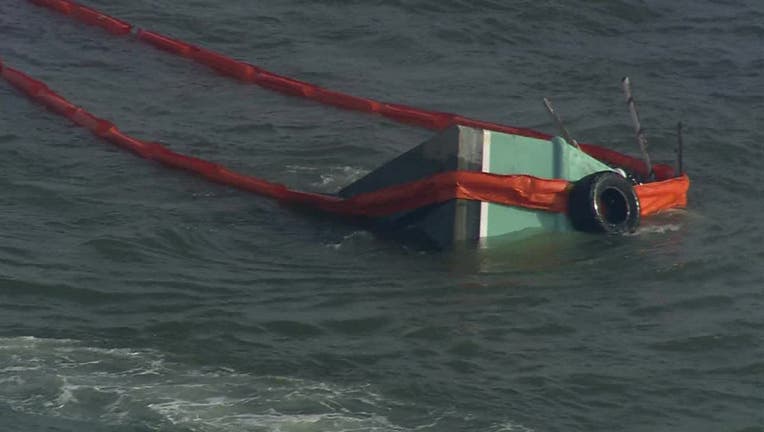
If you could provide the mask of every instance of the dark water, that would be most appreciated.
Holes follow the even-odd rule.
[[[493,246],[479,251],[420,252],[323,217],[301,214],[269,201],[146,162],[105,143],[27,100],[3,81],[0,89],[0,431],[764,431],[764,231],[761,224],[764,105],[764,4],[758,0],[461,1],[457,0],[366,1],[93,1],[88,3],[141,26],[225,52],[275,71],[352,93],[554,132],[540,101],[549,95],[577,138],[636,153],[618,81],[630,74],[655,160],[673,162],[674,126],[680,118],[686,125],[686,165],[693,181],[689,209],[650,220],[635,236],[615,239],[570,235]],[[280,95],[222,78],[202,67],[125,38],[115,38],[19,0],[2,0],[0,7],[0,56],[8,63],[48,82],[55,90],[140,137],[164,141],[172,148],[303,189],[331,192],[429,136],[429,132]]]

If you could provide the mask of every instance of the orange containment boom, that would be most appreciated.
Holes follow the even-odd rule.
[[[69,0],[28,0],[36,5],[45,6],[85,23],[102,27],[114,34],[123,35],[136,33],[137,39],[165,51],[188,58],[209,67],[226,76],[286,94],[311,99],[321,103],[355,111],[378,114],[396,121],[436,130],[441,130],[455,124],[523,136],[550,140],[551,135],[530,129],[510,126],[473,119],[455,114],[425,110],[405,105],[377,101],[326,89],[313,84],[273,73],[261,68],[197,46],[155,32],[133,27],[128,23]],[[581,150],[602,161],[622,167],[645,177],[649,171],[642,160],[602,147],[589,144],[581,144]],[[654,164],[653,171],[657,180],[664,180],[675,176],[673,167],[665,164]]]
[[[296,191],[279,184],[234,172],[216,163],[174,152],[158,143],[138,139],[122,133],[113,123],[95,116],[70,102],[50,89],[43,83],[15,69],[5,66],[0,60],[0,76],[38,102],[98,136],[147,159],[154,160],[175,168],[193,172],[211,180],[272,198],[288,204],[308,206],[329,212],[350,216],[381,217],[455,199],[474,200],[562,213],[566,211],[569,182],[555,179],[545,179],[524,175],[500,175],[469,171],[457,171],[440,174],[424,179],[343,199],[327,195]],[[661,182],[638,185],[635,189],[641,204],[641,215],[649,215],[666,209],[686,206],[686,193],[690,183],[686,175]]]
[[[563,180],[544,179],[523,175],[499,175],[469,171],[456,171],[439,174],[425,179],[390,187],[344,199],[333,196],[292,190],[282,185],[232,171],[221,165],[201,159],[174,152],[158,143],[138,139],[121,132],[113,123],[95,116],[70,102],[47,87],[44,83],[5,65],[0,60],[0,76],[38,102],[98,136],[147,159],[154,160],[169,166],[198,174],[208,179],[275,199],[287,204],[306,206],[329,212],[352,217],[381,217],[455,199],[468,199],[556,212],[566,212],[568,182]]]
[[[123,35],[131,33],[133,26],[127,22],[111,17],[91,8],[70,1],[50,0],[29,0],[33,3],[40,6],[45,6],[83,22],[103,28],[111,33],[118,35]]]
[[[197,173],[215,181],[244,189],[288,203],[308,205],[327,211],[352,216],[381,216],[458,198],[484,201],[556,212],[565,212],[569,183],[563,180],[543,179],[522,175],[497,175],[475,172],[449,172],[421,180],[345,199],[324,195],[291,190],[282,185],[235,173],[217,164],[173,152],[159,144],[136,139],[123,134],[112,124],[76,107],[38,81],[6,66],[2,71],[2,76],[33,98],[98,135],[143,157]],[[139,40],[166,51],[188,58],[212,68],[221,74],[287,94],[306,98],[345,109],[378,114],[397,121],[437,130],[456,124],[535,138],[550,139],[550,135],[538,131],[476,120],[453,114],[423,110],[409,106],[376,101],[322,88],[316,85],[273,73],[253,65],[154,32],[135,28],[130,24],[69,0],[29,0],[34,4],[45,6],[85,23],[103,28],[115,35],[135,34]],[[645,216],[669,209],[685,206],[689,180],[686,174],[676,178],[673,168],[665,164],[655,164],[652,168],[658,181],[634,186],[641,205],[641,215]],[[642,160],[591,144],[581,144],[582,150],[601,161],[625,168],[643,176],[649,171]]]

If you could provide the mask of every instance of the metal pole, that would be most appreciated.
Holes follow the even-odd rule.
[[[624,77],[622,81],[622,85],[626,100],[626,102],[629,108],[633,124],[635,129],[637,142],[642,153],[643,158],[647,166],[647,176],[646,180],[651,180],[653,176],[652,165],[647,149],[647,141],[640,123],[638,113],[634,99],[632,95],[630,81],[628,77]]]
[[[572,137],[562,122],[560,118],[556,113],[553,108],[549,99],[543,97],[544,104],[547,110],[552,117],[555,121],[562,134],[563,138],[571,145],[578,149],[580,149],[578,142],[574,139]]]

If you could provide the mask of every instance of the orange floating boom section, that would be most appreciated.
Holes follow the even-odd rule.
[[[457,171],[439,174],[428,178],[367,193],[344,199],[327,195],[297,191],[276,183],[234,172],[219,164],[174,152],[159,143],[134,138],[120,131],[113,123],[100,118],[73,104],[47,87],[44,83],[5,65],[0,60],[0,76],[32,98],[56,113],[89,130],[96,135],[144,158],[160,162],[166,165],[198,174],[210,180],[259,194],[287,204],[305,206],[350,217],[382,217],[456,199],[468,199],[556,212],[566,212],[567,193],[570,183],[564,180],[542,179],[525,175],[498,175],[479,172]]]
[[[543,139],[551,139],[551,135],[530,129],[510,126],[478,120],[454,114],[424,110],[405,105],[381,102],[326,89],[313,84],[276,74],[258,67],[194,45],[151,31],[135,28],[131,24],[69,0],[28,0],[34,4],[55,10],[82,22],[103,28],[113,34],[124,35],[135,33],[138,39],[155,47],[174,54],[188,58],[207,66],[226,76],[286,94],[311,99],[321,103],[351,110],[377,114],[400,122],[437,130],[441,130],[454,124]],[[582,150],[592,156],[605,162],[623,167],[644,177],[648,174],[647,168],[642,160],[605,148],[589,144],[581,144]],[[653,169],[656,180],[666,180],[675,177],[674,168],[665,164],[654,164]]]
[[[174,152],[159,143],[137,139],[121,132],[113,123],[100,118],[77,106],[53,91],[43,83],[15,69],[5,66],[0,59],[0,75],[31,98],[113,144],[131,151],[144,158],[157,161],[169,166],[195,173],[213,181],[245,190],[289,204],[313,207],[327,212],[356,217],[377,217],[390,215],[456,199],[467,199],[555,212],[566,212],[570,183],[564,180],[539,178],[525,175],[500,175],[468,171],[447,172],[409,183],[386,188],[345,199],[327,195],[296,191],[279,184],[234,172],[219,164]],[[689,180],[686,175],[661,182],[638,185],[635,189],[640,200],[642,216],[672,208],[685,206]]]
[[[91,8],[70,1],[50,0],[29,0],[33,3],[40,6],[45,6],[83,22],[100,27],[116,35],[125,35],[131,33],[133,26],[127,22],[111,17]]]
[[[566,212],[569,183],[563,180],[543,179],[525,175],[502,175],[459,171],[440,174],[410,183],[391,187],[345,199],[319,194],[296,191],[279,184],[233,172],[215,163],[176,153],[157,143],[137,139],[124,134],[111,123],[99,118],[72,104],[40,82],[12,68],[4,67],[0,60],[0,72],[4,78],[34,99],[97,135],[142,157],[199,174],[211,180],[246,190],[290,204],[310,206],[322,210],[348,216],[376,217],[389,215],[455,199],[468,199],[555,212]],[[379,114],[394,120],[437,130],[456,124],[548,140],[551,135],[532,130],[476,120],[453,114],[423,110],[404,105],[385,103],[325,89],[312,84],[272,73],[250,64],[157,33],[135,28],[130,24],[69,0],[29,0],[34,4],[45,6],[85,23],[100,27],[115,35],[136,34],[138,39],[159,48],[191,59],[214,69],[224,75],[287,94],[298,96],[346,109]],[[674,177],[673,167],[663,164],[654,164],[653,170],[658,181],[635,186],[641,205],[641,215],[645,216],[673,208],[685,207],[689,180],[688,176]],[[598,146],[582,144],[582,150],[598,159],[645,175],[648,170],[641,160]]]

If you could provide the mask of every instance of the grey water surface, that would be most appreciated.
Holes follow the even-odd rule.
[[[621,76],[630,75],[654,160],[673,163],[676,121],[685,121],[686,166],[692,180],[688,209],[649,219],[634,236],[611,238],[573,234],[502,243],[478,250],[422,251],[321,215],[308,214],[135,157],[40,107],[3,81],[0,87],[0,431],[540,431],[764,431],[764,180],[764,2],[753,0],[466,1],[462,0],[250,0],[90,0],[86,3],[137,25],[232,55],[272,71],[358,95],[555,132],[540,99],[550,96],[575,138],[638,155],[620,86]],[[46,82],[56,91],[134,135],[300,189],[331,193],[427,138],[431,132],[282,95],[224,78],[197,64],[154,49],[129,37],[114,37],[22,0],[1,0],[0,5],[0,58]]]

